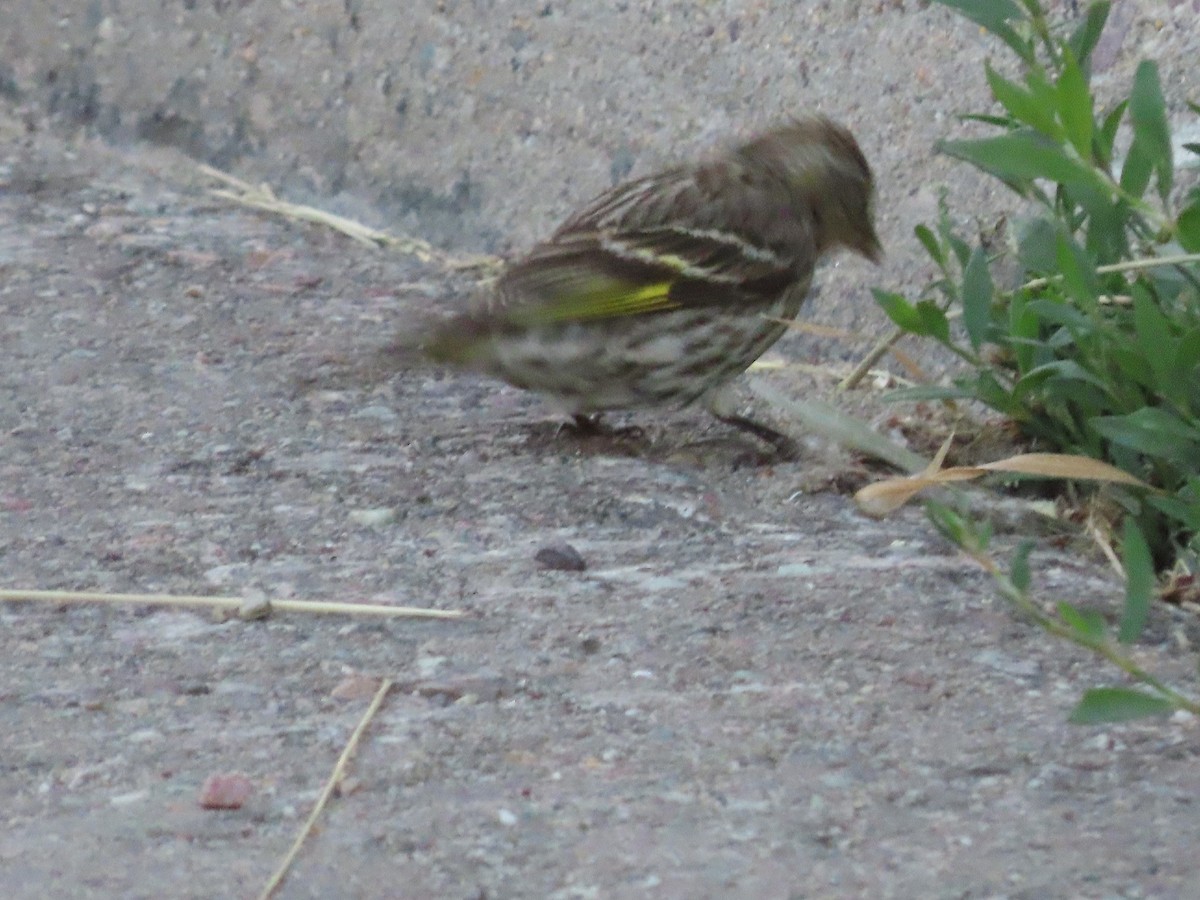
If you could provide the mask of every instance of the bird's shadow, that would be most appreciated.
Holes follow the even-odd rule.
[[[775,449],[737,432],[698,435],[682,425],[672,426],[613,425],[596,420],[586,420],[586,424],[547,421],[520,425],[526,436],[525,444],[532,452],[576,455],[582,457],[608,457],[629,458],[689,468],[743,469],[764,467],[786,462]]]

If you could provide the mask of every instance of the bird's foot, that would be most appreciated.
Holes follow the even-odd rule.
[[[570,420],[551,426],[547,423],[540,427],[535,426],[532,431],[537,435],[536,442],[548,447],[565,442],[575,444],[578,450],[589,454],[600,453],[614,453],[627,456],[643,456],[648,450],[651,443],[645,432],[640,426],[611,427],[601,419],[600,414],[585,415],[577,414]]]
[[[645,431],[642,427],[634,425],[617,428],[612,427],[603,422],[600,413],[590,415],[578,414],[573,415],[573,424],[564,424],[563,428],[571,428],[579,437],[613,437],[634,440],[643,440],[646,435]]]
[[[587,415],[581,414],[573,414],[573,424],[564,423],[560,426],[559,433],[566,429],[571,428],[578,436],[594,436],[610,434],[611,430],[602,421],[600,414]]]

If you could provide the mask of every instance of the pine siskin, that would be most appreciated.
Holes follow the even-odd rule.
[[[726,409],[722,388],[774,344],[787,327],[772,319],[794,319],[807,293],[818,258],[842,245],[874,261],[881,252],[872,221],[873,175],[850,131],[823,117],[791,121],[721,154],[618,186],[595,199],[500,276],[483,308],[448,320],[434,332],[424,349],[434,360],[477,370],[548,397],[560,411],[573,415],[581,427],[596,427],[590,415],[604,410],[686,405],[699,400],[719,418],[775,444],[783,456],[795,453],[791,439]]]

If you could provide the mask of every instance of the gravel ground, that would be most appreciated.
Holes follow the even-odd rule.
[[[749,446],[697,412],[633,418],[644,438],[585,440],[558,434],[536,399],[478,379],[425,370],[366,379],[359,361],[410,318],[458,300],[467,278],[217,201],[176,147],[101,144],[102,120],[66,136],[36,72],[72,41],[34,46],[42,7],[18,3],[29,15],[6,46],[16,90],[0,90],[0,549],[4,586],[289,597],[435,606],[468,614],[449,623],[280,614],[249,622],[153,608],[6,603],[0,607],[0,790],[8,800],[0,842],[6,897],[252,897],[283,856],[382,676],[398,683],[367,732],[350,774],[283,888],[281,897],[607,898],[612,897],[1192,897],[1198,879],[1200,727],[1190,716],[1102,728],[1069,727],[1064,719],[1081,691],[1112,676],[1091,659],[1012,619],[981,572],[934,535],[918,511],[871,522],[836,488],[862,480],[862,464],[812,442],[800,463],[739,466]],[[834,109],[838,79],[875,70],[833,51],[875,34],[893,89],[885,132],[859,85],[845,105],[882,177],[884,232],[898,248],[882,271],[851,261],[827,268],[811,316],[821,322],[875,322],[864,285],[916,279],[923,270],[902,236],[932,205],[948,167],[925,149],[947,122],[921,109],[966,103],[985,39],[916,4],[798,4],[796,14],[733,3],[695,5],[693,30],[720,25],[731,92],[762,83],[762,60],[741,52],[783,21],[782,35],[826,34],[825,58],[803,56],[812,90]],[[332,205],[477,252],[525,242],[608,179],[616,152],[564,108],[544,121],[545,140],[488,144],[524,107],[543,103],[577,36],[560,14],[527,18],[534,50],[500,14],[511,54],[542,54],[507,110],[476,106],[471,175],[483,199],[425,227],[421,202],[355,206],[381,175],[357,145]],[[1049,541],[1033,562],[1044,594],[1112,611],[1121,587],[1087,551]],[[722,118],[695,122],[680,108],[654,128],[634,116],[634,171],[753,123],[729,100]],[[1197,38],[1169,30],[1187,6],[1130,1],[1101,88],[1128,74],[1132,41],[1178,53]],[[1194,664],[1188,620],[1162,609],[1137,652],[1148,667],[1185,682]],[[292,133],[281,126],[257,152],[226,161],[243,172],[327,178],[323,165],[274,155]],[[140,115],[135,87],[113,88],[114,50],[92,75],[113,139]],[[414,152],[432,176],[465,157],[461,140],[438,158],[435,127],[454,127],[411,100]],[[203,784],[241,772],[253,791],[239,810],[202,809]],[[605,103],[628,112],[639,85],[584,61],[577,77],[606,85]],[[131,52],[116,5],[94,4],[83,27]],[[643,43],[679,23],[684,4],[643,4]],[[789,337],[777,356],[826,364],[851,351]],[[442,78],[459,77],[461,31],[417,15],[412,29],[447,28]],[[628,27],[631,5],[617,4],[588,24],[597,35]],[[310,95],[267,110],[300,128]],[[930,60],[914,65],[896,49],[922,33]],[[959,180],[953,189],[988,209],[989,187]],[[667,93],[690,72],[663,59],[658,75]],[[767,375],[784,390],[814,391],[798,373]],[[443,18],[466,28],[468,4],[441,4]],[[546,568],[574,549],[586,568]],[[573,147],[586,163],[576,178],[563,165]],[[930,106],[902,106],[908,91],[924,91]],[[241,4],[235,16],[266,15],[257,4]],[[1195,86],[1171,80],[1173,97]]]

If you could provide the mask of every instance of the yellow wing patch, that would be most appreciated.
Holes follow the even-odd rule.
[[[578,285],[540,306],[511,311],[509,318],[516,324],[531,325],[570,321],[585,321],[636,315],[678,308],[681,304],[669,296],[674,280],[657,281],[647,284],[635,285],[606,278],[597,280],[588,285]]]

